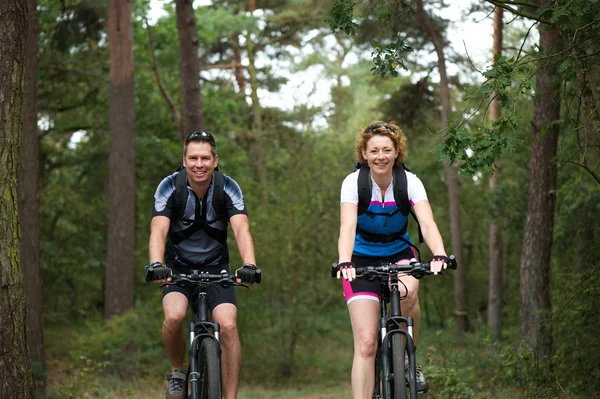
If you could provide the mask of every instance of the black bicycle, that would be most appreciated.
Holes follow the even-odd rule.
[[[401,311],[401,297],[398,287],[401,282],[399,276],[409,275],[418,278],[432,274],[428,263],[421,263],[413,260],[408,264],[385,264],[378,266],[356,267],[356,278],[365,278],[371,281],[379,280],[381,284],[380,316],[378,343],[378,348],[375,361],[375,387],[372,399],[416,399],[418,394],[416,376],[416,349],[413,339],[413,329],[414,323],[412,317],[403,317]],[[456,269],[457,265],[455,257],[450,255],[448,269]],[[408,357],[408,366],[409,372],[408,385],[405,376],[405,352]],[[332,277],[336,277],[338,269],[337,264],[332,264]],[[402,323],[406,324],[406,328],[402,327]],[[426,387],[422,392],[428,392]]]
[[[162,285],[169,285],[173,284],[182,285],[193,284],[197,286],[198,301],[196,307],[196,321],[190,323],[190,340],[189,363],[187,374],[187,379],[189,387],[189,397],[186,390],[186,397],[190,399],[222,399],[221,370],[221,350],[219,340],[220,327],[218,323],[209,321],[207,293],[212,285],[217,284],[225,288],[232,286],[240,286],[250,288],[245,284],[236,282],[236,275],[224,270],[219,274],[210,274],[195,269],[190,274],[177,274],[172,276],[172,281]],[[257,268],[254,282],[261,283],[261,270]]]

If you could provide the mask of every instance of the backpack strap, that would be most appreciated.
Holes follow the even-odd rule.
[[[213,191],[212,204],[217,216],[216,215],[216,219],[223,219],[228,220],[228,215],[225,202],[224,181],[224,177],[222,173],[215,170],[213,173]]]
[[[185,168],[182,166],[177,170],[178,172],[175,181],[174,207],[173,212],[174,216],[178,218],[183,218],[185,210],[187,203],[188,194],[187,183],[187,173]]]
[[[359,169],[358,183],[358,216],[366,212],[369,213],[368,208],[370,204],[372,193],[372,187],[370,179],[370,168],[365,165],[356,165]]]
[[[394,184],[394,196],[396,204],[402,215],[406,216],[410,213],[411,209],[410,203],[408,199],[407,184],[407,180],[406,173],[403,167],[394,166],[393,170]]]
[[[419,242],[423,243],[424,241],[421,229],[416,215],[408,199],[406,171],[410,170],[403,165],[399,167],[394,166],[393,172],[394,174],[394,195],[396,202],[396,204],[402,214],[406,217],[410,213],[417,224],[419,238]]]

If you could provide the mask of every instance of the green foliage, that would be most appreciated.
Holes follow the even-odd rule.
[[[227,10],[220,8],[198,7],[197,12],[196,24],[198,28],[198,33],[200,41],[200,46],[206,48],[218,42],[221,38],[228,37],[235,33],[252,28],[257,24],[256,18],[242,14],[234,14]]]
[[[559,281],[556,299],[557,305],[553,319],[553,325],[557,339],[557,351],[554,360],[554,364],[560,377],[560,382],[568,391],[581,393],[585,397],[596,397],[600,391],[600,371],[597,366],[600,361],[600,350],[597,344],[596,332],[600,326],[600,322],[596,313],[600,303],[600,265],[597,261],[583,273],[575,273],[573,268],[565,268],[564,272],[559,272]]]
[[[107,8],[102,3],[91,0],[86,0],[65,7],[64,1],[60,16],[56,20],[55,29],[53,35],[53,42],[54,46],[59,52],[64,53],[77,47],[86,46],[96,47],[101,39],[104,28],[107,18]],[[45,8],[44,1],[40,1],[40,7]]]
[[[440,159],[444,161],[448,160],[452,163],[460,162],[460,171],[467,175],[473,175],[479,171],[487,171],[491,173],[493,165],[503,152],[512,152],[515,150],[514,139],[508,136],[500,134],[495,128],[503,129],[509,126],[514,127],[515,123],[513,119],[514,115],[503,115],[502,117],[492,122],[492,128],[479,127],[473,132],[469,134],[462,130],[458,129],[456,125],[451,125],[448,129],[444,142],[435,147],[432,151],[440,155]]]
[[[353,11],[354,13],[354,0],[335,0],[330,13],[325,18],[325,22],[329,23],[332,34],[338,30],[342,30],[347,34],[352,36],[356,35],[359,25],[354,22]]]
[[[425,370],[428,379],[428,383],[436,387],[436,394],[440,397],[448,397],[466,399],[476,398],[474,392],[471,388],[469,383],[464,380],[465,370],[453,368],[432,367]]]
[[[47,399],[73,399],[95,397],[99,396],[89,393],[98,390],[100,385],[96,376],[105,374],[109,366],[109,362],[97,362],[82,355],[78,360],[73,363],[77,365],[63,383],[58,397],[52,394],[43,397]]]
[[[396,69],[398,66],[406,70],[408,70],[404,62],[404,56],[414,50],[409,46],[403,38],[398,37],[394,43],[386,45],[384,45],[377,41],[373,42],[376,50],[372,54],[374,66],[372,69],[374,75],[379,75],[383,77],[389,74],[393,77],[399,76]]]
[[[476,91],[467,88],[463,101],[467,102],[466,110],[473,101],[480,104],[468,117],[450,124],[445,134],[444,141],[434,148],[433,152],[440,154],[440,159],[459,164],[461,172],[467,175],[473,175],[479,171],[491,173],[496,162],[503,154],[514,152],[518,144],[513,133],[519,128],[521,119],[516,107],[517,99],[532,92],[532,84],[530,80],[524,73],[524,69],[512,58],[501,56],[495,56],[493,65],[482,74],[486,80]],[[481,111],[481,104],[489,98],[495,98],[501,104],[501,116],[489,122],[491,127],[487,127],[480,121],[474,129],[466,126],[471,118]]]
[[[76,369],[72,372],[80,375],[84,372],[101,371],[105,374],[115,374],[125,378],[139,377],[145,375],[160,375],[169,367],[160,333],[162,325],[162,311],[159,286],[149,283],[146,292],[153,291],[153,295],[145,301],[138,301],[133,309],[106,322],[97,317],[92,317],[85,322],[85,326],[69,346],[69,355],[75,368],[81,367],[82,362],[92,370],[82,370]],[[138,368],[143,364],[145,368]]]

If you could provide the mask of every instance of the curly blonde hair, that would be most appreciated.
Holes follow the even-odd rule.
[[[395,166],[401,166],[408,155],[407,146],[407,139],[402,129],[393,122],[374,121],[360,131],[357,137],[355,150],[358,162],[362,165],[366,165],[367,162],[362,153],[367,147],[367,142],[375,135],[379,135],[389,137],[392,141],[396,150],[398,150],[398,156],[395,161]]]

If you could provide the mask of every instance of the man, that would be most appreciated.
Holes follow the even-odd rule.
[[[223,269],[230,271],[228,248],[226,244],[227,222],[230,222],[244,266],[235,272],[241,281],[251,283],[255,281],[256,272],[254,247],[249,228],[247,213],[240,186],[231,178],[223,174],[222,186],[215,184],[218,158],[214,137],[208,132],[192,132],[186,139],[184,145],[183,163],[184,169],[165,178],[158,186],[155,197],[149,244],[150,272],[145,278],[162,283],[170,281],[170,272],[189,273],[189,269],[199,269],[211,273],[218,273]],[[163,287],[163,297],[164,321],[162,335],[172,366],[172,372],[167,375],[168,381],[166,399],[184,399],[186,376],[183,370],[185,353],[184,320],[189,302],[194,299],[191,286],[168,285]],[[219,291],[209,306],[214,321],[221,325],[220,339],[222,350],[222,377],[224,398],[233,399],[237,397],[241,359],[241,349],[236,322],[237,311],[234,287],[223,288],[215,284],[214,289]],[[187,174],[187,187],[179,186],[177,178],[182,172]],[[224,199],[223,210],[212,197]],[[218,189],[224,191],[219,198]]]

